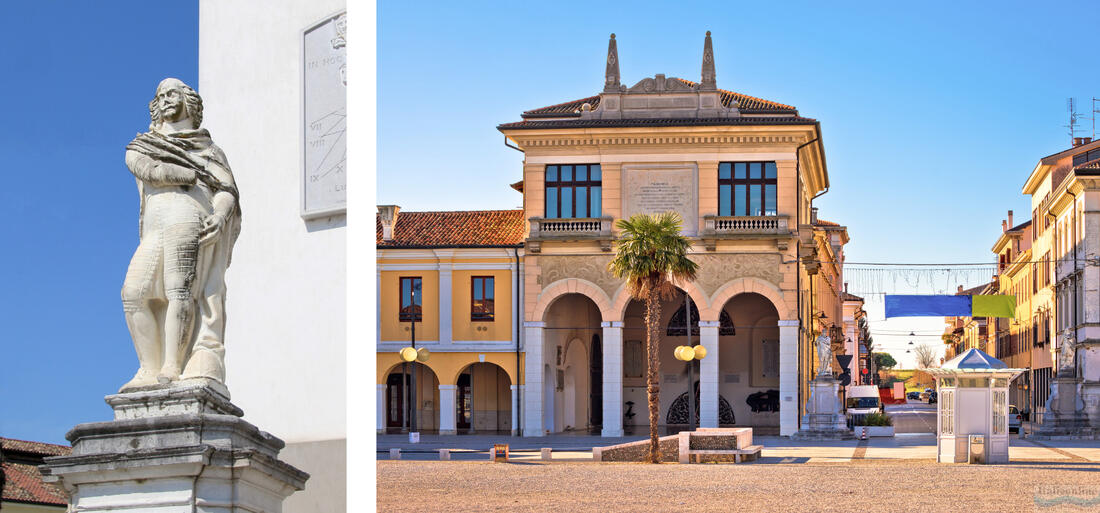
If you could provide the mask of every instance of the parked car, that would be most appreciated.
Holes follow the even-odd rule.
[[[912,391],[907,393],[907,399],[912,400],[920,400],[920,392],[916,391]]]
[[[1009,405],[1008,410],[1008,424],[1009,432],[1015,432],[1019,433],[1022,417],[1018,409],[1015,405]]]

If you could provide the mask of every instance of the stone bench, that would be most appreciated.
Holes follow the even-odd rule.
[[[752,444],[752,428],[701,428],[695,431],[678,433],[679,441],[678,461],[685,464],[694,462],[698,463],[707,462],[730,462],[739,463],[743,461],[751,461],[759,458],[763,446]]]
[[[726,450],[690,450],[688,453],[688,463],[729,462],[737,463],[753,461],[759,458],[762,450],[763,446],[759,445],[752,445],[744,449]]]

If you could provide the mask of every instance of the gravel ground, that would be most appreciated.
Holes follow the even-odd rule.
[[[981,466],[942,464],[924,460],[872,460],[848,463],[701,465],[614,463],[526,463],[377,461],[377,511],[551,511],[558,513],[573,511],[861,511],[962,511],[967,513],[1003,511],[1100,511],[1100,463],[1066,462],[1062,463],[1034,462]],[[1073,497],[1087,505],[1048,505],[1043,501],[1060,495]]]

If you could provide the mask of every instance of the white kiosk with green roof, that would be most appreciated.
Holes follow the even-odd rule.
[[[939,368],[925,369],[937,379],[938,397],[937,432],[937,461],[955,463],[967,462],[984,463],[1007,463],[1009,459],[1008,404],[1008,387],[1011,381],[1026,369],[1008,368],[1007,364],[978,349],[972,348],[946,362]]]

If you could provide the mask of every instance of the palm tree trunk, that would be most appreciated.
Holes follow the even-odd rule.
[[[647,397],[649,409],[650,437],[650,444],[649,459],[650,463],[660,463],[661,459],[658,433],[659,411],[659,355],[658,351],[660,312],[660,303],[659,294],[655,287],[651,287],[646,302],[646,314],[645,318],[647,346]]]

